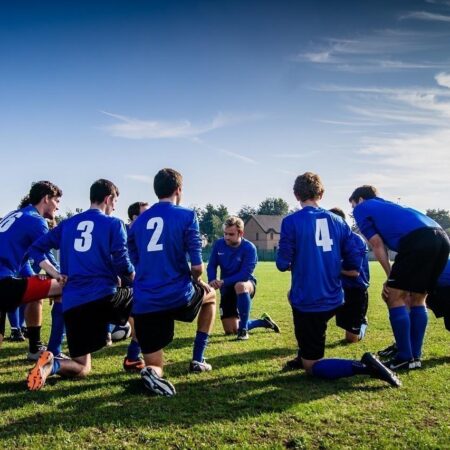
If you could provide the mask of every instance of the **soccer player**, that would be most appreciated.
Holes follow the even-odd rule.
[[[207,267],[207,272],[209,285],[215,289],[220,289],[221,296],[220,309],[221,321],[226,334],[237,334],[237,340],[245,340],[249,338],[248,331],[257,327],[270,328],[279,334],[280,330],[278,326],[265,312],[260,319],[250,320],[251,301],[255,294],[256,288],[256,278],[252,275],[257,263],[257,253],[255,245],[244,238],[244,222],[238,217],[231,216],[223,224],[224,237],[215,241]],[[220,279],[217,278],[217,270],[220,266]]]
[[[189,366],[190,372],[203,372],[211,370],[211,365],[205,361],[204,354],[215,317],[215,291],[201,280],[203,269],[201,250],[201,239],[197,217],[194,211],[180,206],[182,194],[182,175],[175,170],[166,168],[159,171],[154,178],[154,191],[160,201],[139,216],[131,228],[128,243],[131,257],[136,269],[136,277],[134,283],[134,297],[133,312],[136,334],[143,353],[146,367],[141,373],[145,386],[155,395],[172,396],[176,394],[174,386],[167,380],[163,378],[163,349],[173,340],[175,320],[191,322],[198,316],[196,337],[194,343],[192,360]]]
[[[368,258],[368,247],[364,239],[359,234],[352,232],[355,247],[362,257],[361,267],[354,273],[342,270],[342,283],[344,291],[344,298],[345,302],[336,314],[336,324],[345,330],[345,340],[350,343],[355,343],[364,338],[368,324],[366,315],[368,308],[368,291],[370,276]],[[329,211],[336,214],[345,220],[345,214],[343,210],[339,208],[333,208]]]
[[[420,368],[421,364],[422,347],[428,320],[426,305],[427,292],[431,292],[435,288],[439,275],[443,271],[449,255],[450,243],[445,231],[431,218],[413,209],[402,206],[380,198],[376,187],[365,185],[354,190],[349,199],[354,211],[354,218],[359,229],[371,245],[376,258],[384,269],[387,279],[383,286],[382,297],[386,301],[389,311],[389,316],[398,351],[396,357],[387,363],[392,370]],[[391,267],[386,247],[397,252],[393,266]],[[409,292],[411,301],[409,310],[406,303]]]
[[[148,202],[135,202],[129,206],[127,212],[129,220],[128,228],[132,228],[131,227],[139,216],[141,214],[148,209],[149,209],[150,206]]]
[[[6,215],[0,222],[0,310],[4,312],[13,311],[22,304],[27,304],[25,315],[28,328],[29,346],[28,359],[37,359],[44,348],[40,340],[42,309],[41,300],[48,297],[55,297],[61,294],[65,278],[59,275],[53,280],[45,277],[35,276],[29,260],[23,265],[28,247],[38,238],[48,233],[48,225],[45,219],[54,219],[62,194],[62,190],[49,181],[40,181],[32,184],[29,194],[21,201],[21,208]]]
[[[68,277],[63,293],[63,309],[67,340],[71,359],[56,360],[50,351],[44,351],[28,376],[27,381],[28,390],[38,390],[43,387],[48,376],[56,373],[68,377],[84,377],[91,371],[91,354],[105,346],[109,323],[126,323],[131,309],[132,289],[118,287],[118,276],[126,280],[134,277],[134,269],[130,262],[127,249],[125,228],[122,221],[112,216],[119,194],[118,188],[110,180],[98,179],[90,188],[90,209],[64,220],[47,234],[34,243],[30,249],[30,257],[50,274],[56,276],[61,275],[46,258],[46,253],[51,249],[60,249],[62,272]]]
[[[399,386],[400,382],[394,373],[387,368],[370,353],[365,353],[360,361],[341,359],[323,359],[325,346],[327,323],[336,313],[343,303],[343,293],[341,279],[341,270],[359,270],[362,258],[353,245],[354,239],[350,228],[341,218],[319,206],[324,190],[320,177],[313,173],[307,172],[297,177],[294,186],[294,193],[302,209],[284,218],[282,222],[280,241],[276,262],[277,268],[281,271],[291,270],[292,285],[289,294],[289,300],[292,307],[296,338],[299,346],[299,356],[297,368],[303,367],[310,375],[327,379],[336,379],[361,374],[368,375],[385,381],[394,386]]]

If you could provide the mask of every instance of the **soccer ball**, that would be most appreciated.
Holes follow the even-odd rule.
[[[113,342],[115,342],[123,340],[129,338],[131,334],[131,326],[129,322],[128,322],[124,325],[114,325],[114,327],[111,332],[111,337]]]

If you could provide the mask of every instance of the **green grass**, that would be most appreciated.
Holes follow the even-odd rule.
[[[289,275],[277,273],[273,263],[260,263],[257,270],[258,290],[253,307],[253,318],[267,310],[283,329],[279,336],[267,330],[254,330],[249,341],[237,342],[222,335],[219,319],[216,324],[207,355],[214,369],[211,373],[189,375],[187,371],[195,328],[193,324],[177,324],[175,341],[166,350],[167,363],[166,375],[176,386],[179,395],[171,399],[150,397],[145,393],[138,375],[125,374],[121,367],[126,344],[120,343],[94,354],[92,374],[86,380],[65,380],[53,376],[41,392],[26,392],[25,377],[31,365],[24,361],[26,346],[5,341],[0,353],[0,448],[20,448],[234,448],[355,449],[364,448],[450,448],[449,411],[449,335],[442,323],[431,314],[425,347],[423,370],[402,374],[403,388],[394,389],[379,381],[363,377],[356,377],[330,382],[313,379],[302,373],[281,373],[280,369],[284,362],[295,354],[296,346],[286,294],[289,284]],[[328,332],[326,356],[358,359],[366,351],[375,351],[391,344],[392,338],[385,305],[379,298],[382,280],[381,272],[377,264],[372,263],[372,285],[370,289],[369,330],[365,340],[355,345],[342,344],[343,333],[331,320]]]

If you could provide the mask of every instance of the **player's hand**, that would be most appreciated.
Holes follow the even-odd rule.
[[[223,283],[223,281],[221,280],[217,280],[217,279],[212,281],[208,284],[213,288],[216,289],[220,289],[222,287]]]
[[[195,281],[195,283],[199,285],[204,289],[206,293],[208,293],[212,292],[212,286],[211,286],[203,281],[203,280],[200,279]]]
[[[58,274],[57,278],[56,276],[55,278],[59,284],[63,287],[67,282],[68,278],[68,276],[63,274]]]
[[[56,296],[58,297],[49,298],[49,304],[50,306],[54,304],[52,303],[61,303],[62,301],[62,297],[60,296]]]
[[[389,287],[387,285],[387,281],[383,284],[382,293],[382,297],[385,302],[387,302],[389,295]]]

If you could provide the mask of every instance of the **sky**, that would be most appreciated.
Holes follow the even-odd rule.
[[[324,208],[338,206],[349,212],[348,198],[357,185],[374,184],[383,197],[424,211],[429,208],[450,209],[450,0],[287,1],[241,0],[53,1],[20,1],[0,3],[0,142],[2,182],[0,216],[15,208],[34,180],[48,179],[62,188],[61,212],[89,207],[89,186],[98,178],[108,178],[120,187],[120,196],[116,214],[125,220],[128,205],[136,201],[156,201],[152,186],[153,177],[162,167],[172,167],[184,174],[184,205],[204,207],[208,203],[226,205],[233,214],[243,205],[256,206],[267,197],[282,197],[294,208],[297,204],[291,190],[296,176],[309,170],[320,174],[325,186]]]

